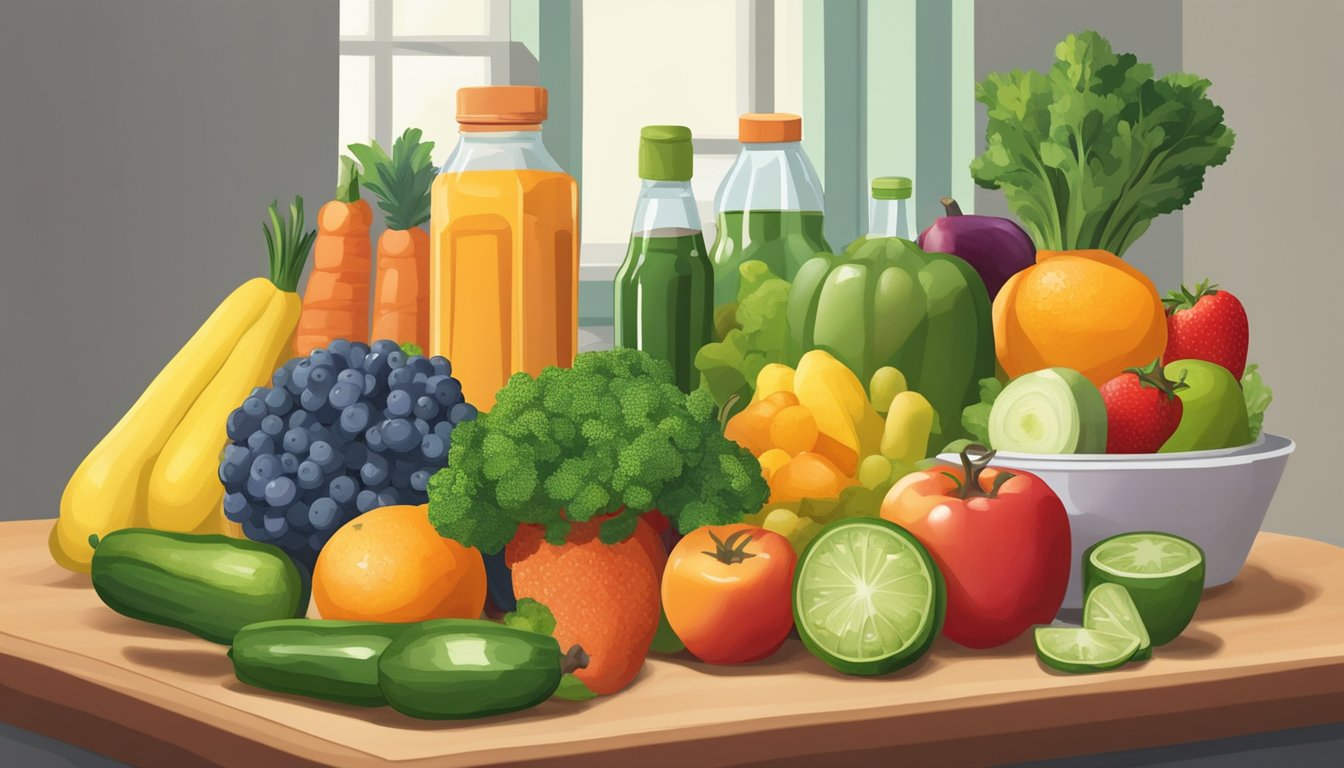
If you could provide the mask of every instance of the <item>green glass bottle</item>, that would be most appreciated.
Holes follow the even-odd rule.
[[[615,279],[615,345],[639,349],[670,363],[677,385],[688,393],[699,386],[699,372],[693,361],[702,345],[711,341],[713,316],[713,268],[709,259],[691,186],[693,159],[690,129],[680,126],[645,126],[640,133],[639,172],[643,179],[627,255]]]

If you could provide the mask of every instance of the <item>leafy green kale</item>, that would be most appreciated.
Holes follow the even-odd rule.
[[[1211,83],[1192,74],[1174,73],[1154,80],[1153,67],[1129,53],[1115,54],[1107,40],[1091,30],[1067,37],[1055,48],[1056,62],[1047,74],[1030,71],[992,73],[976,87],[976,100],[987,106],[986,151],[972,161],[971,171],[977,185],[1002,190],[1011,209],[1040,250],[1103,249],[1120,256],[1145,232],[1154,217],[1183,208],[1202,187],[1206,168],[1223,164],[1232,148],[1235,134],[1223,123],[1224,111],[1204,95]]]
[[[993,376],[979,380],[980,401],[968,406],[963,410],[961,423],[963,427],[972,437],[974,441],[986,446],[990,445],[988,428],[990,411],[994,402],[1004,387],[1003,383]]]
[[[637,350],[618,349],[577,355],[572,369],[548,367],[536,379],[524,373],[515,374],[497,394],[495,408],[453,431],[448,467],[432,476],[429,488],[429,518],[441,534],[490,554],[503,549],[523,523],[542,526],[550,543],[563,544],[571,524],[604,516],[599,536],[609,544],[633,534],[640,514],[656,508],[684,533],[703,525],[738,522],[744,514],[756,511],[769,495],[757,461],[749,452],[723,437],[712,397],[702,390],[685,396],[674,383],[669,365]]]
[[[727,332],[722,341],[704,345],[696,356],[695,363],[702,375],[702,386],[708,389],[716,404],[721,407],[735,394],[743,407],[750,402],[759,371],[771,362],[795,366],[802,354],[789,332],[786,311],[791,284],[774,275],[764,262],[752,260],[740,265],[739,301],[736,306],[733,328]]]
[[[1251,436],[1253,440],[1260,436],[1263,425],[1264,415],[1273,399],[1273,393],[1271,388],[1265,385],[1259,372],[1257,364],[1248,364],[1245,369],[1241,382],[1244,400],[1246,405]]]

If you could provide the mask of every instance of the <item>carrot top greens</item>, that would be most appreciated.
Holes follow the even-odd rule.
[[[348,147],[362,167],[362,186],[374,193],[378,200],[379,208],[384,211],[387,228],[397,230],[406,230],[420,226],[429,220],[430,200],[430,189],[435,173],[430,157],[434,142],[421,142],[422,130],[409,127],[395,142],[390,156],[375,140],[370,144],[352,144]]]

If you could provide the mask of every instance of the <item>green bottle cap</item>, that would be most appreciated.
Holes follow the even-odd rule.
[[[687,181],[692,178],[693,164],[692,134],[688,127],[661,125],[657,126],[646,126],[641,129],[639,153],[639,174],[642,179],[656,181]]]
[[[877,177],[871,181],[871,194],[874,199],[883,200],[897,200],[910,198],[912,193],[912,180],[906,177]]]

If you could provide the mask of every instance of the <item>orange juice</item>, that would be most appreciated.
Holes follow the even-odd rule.
[[[545,366],[570,366],[577,350],[578,286],[577,183],[546,153],[539,130],[546,106],[544,89],[518,86],[460,89],[457,114],[462,130],[461,141],[431,189],[430,353],[448,357],[468,401],[484,411],[493,407],[496,393],[515,371],[538,375]]]

